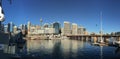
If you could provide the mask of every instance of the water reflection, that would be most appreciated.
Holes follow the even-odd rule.
[[[103,46],[100,46],[100,59],[103,59]]]
[[[28,40],[27,43],[27,50],[31,55],[31,53],[35,54],[39,52],[40,55],[45,56],[43,55],[48,55],[52,57],[50,58],[57,59],[55,58],[59,59],[63,58],[61,59],[80,59],[78,58],[85,59],[90,59],[88,58],[97,59],[103,59],[112,57],[112,59],[115,55],[114,53],[110,53],[115,51],[115,47],[111,47],[105,46],[107,47],[99,46],[93,46],[88,43],[90,42],[86,42],[77,40]],[[106,55],[107,54],[109,55]]]
[[[115,51],[116,54],[120,54],[120,47],[118,47]]]
[[[54,55],[58,56],[55,58],[60,57],[58,58],[62,57],[66,59],[67,57],[67,59],[70,58],[76,58],[78,55],[78,49],[82,49],[84,46],[84,45],[83,41],[69,40],[28,40],[27,43],[27,49],[28,53],[36,54],[37,52],[37,55],[39,51],[41,55],[42,54],[51,54],[52,56],[56,56]]]
[[[15,53],[16,47],[17,46],[11,46],[5,45],[4,47],[4,51],[3,49],[4,53],[12,54],[15,54],[16,52]]]
[[[52,53],[54,42],[50,40],[28,40],[27,43],[27,51],[30,53],[36,53],[41,51],[45,53]]]
[[[91,42],[87,42],[78,40],[27,40],[27,41],[24,47],[22,48],[24,49],[15,49],[17,50],[22,54],[24,54],[23,58],[24,57],[29,56],[30,58],[32,57],[40,59],[40,58],[43,59],[114,59],[114,58],[118,59],[120,58],[119,54],[120,56],[119,50],[120,52],[120,48],[113,47],[107,46],[94,46],[89,43]],[[17,51],[13,51],[13,52],[17,52],[18,53]],[[12,51],[12,47],[10,50]],[[14,46],[13,48],[15,48]]]

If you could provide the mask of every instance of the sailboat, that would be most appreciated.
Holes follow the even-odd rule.
[[[104,43],[104,41],[102,35],[103,35],[102,28],[102,12],[100,12],[100,42],[98,44],[96,41],[98,40],[94,38],[95,42],[93,44],[96,45],[103,45]]]
[[[102,36],[103,35],[102,26],[102,12],[100,12],[100,43],[104,43]]]
[[[106,45],[103,39],[103,35],[102,22],[102,12],[100,12],[100,39],[99,46],[103,46]]]
[[[98,40],[95,38],[94,39],[95,42],[93,43],[91,44],[96,45],[100,45],[104,43],[102,36],[103,32],[102,31],[102,12],[100,12],[100,42],[98,44],[96,41]]]

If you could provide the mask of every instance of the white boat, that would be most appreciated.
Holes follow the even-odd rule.
[[[115,43],[120,44],[120,41],[116,41]]]
[[[119,47],[120,47],[120,41],[114,41],[113,44]]]

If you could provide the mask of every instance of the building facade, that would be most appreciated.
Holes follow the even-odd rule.
[[[32,22],[28,21],[27,27],[28,31],[27,29],[29,35],[30,33],[31,23]]]
[[[11,22],[9,23],[8,24],[8,32],[13,32],[14,27],[15,25]]]
[[[46,31],[43,33],[48,34],[55,34],[55,28],[45,28],[44,30]]]
[[[4,32],[7,33],[9,32],[8,27],[8,25],[5,25],[4,28]]]
[[[43,26],[43,28],[48,28],[49,26],[48,22],[47,24],[46,22]]]
[[[70,35],[71,33],[71,26],[70,22],[65,21],[64,24],[64,35]]]
[[[84,35],[86,33],[86,29],[84,27],[80,26],[78,29],[78,34],[80,35]]]
[[[13,33],[17,33],[18,29],[17,26],[14,26],[14,28]]]
[[[73,35],[77,35],[78,33],[78,25],[74,23],[72,23],[72,33]]]
[[[60,28],[61,28],[59,23],[58,22],[54,22],[56,23],[53,23],[53,27],[55,30],[55,34],[60,34]]]

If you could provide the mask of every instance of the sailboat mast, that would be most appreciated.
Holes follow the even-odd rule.
[[[100,26],[101,24],[100,28],[100,32],[101,38],[100,42],[102,43],[103,42],[102,35],[103,34],[102,31],[102,10],[100,13]]]

